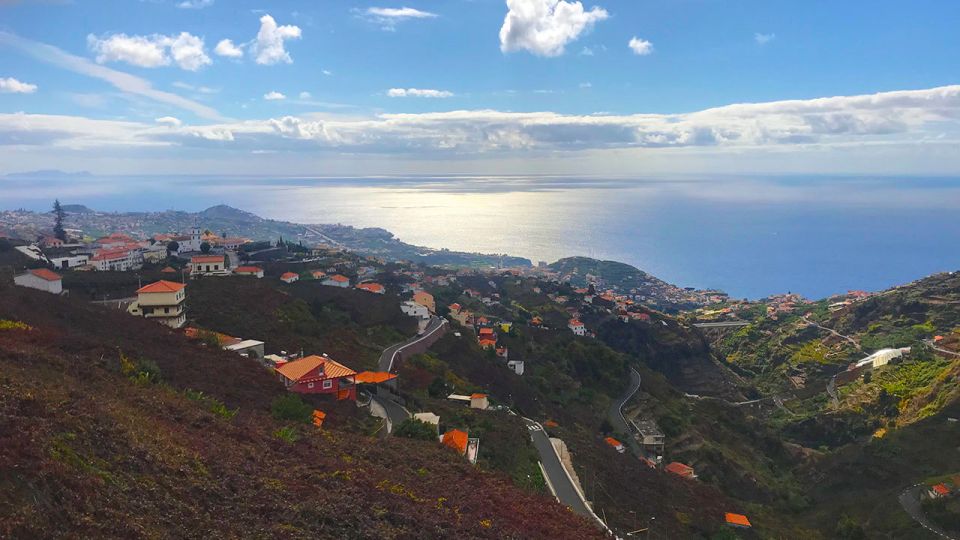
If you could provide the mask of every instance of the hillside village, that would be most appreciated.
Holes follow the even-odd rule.
[[[661,281],[642,273],[611,274],[610,263],[577,258],[546,264],[505,267],[440,266],[364,254],[324,243],[232,236],[199,222],[184,230],[137,236],[114,230],[96,238],[56,224],[33,240],[0,238],[0,263],[13,287],[61,297],[64,303],[155,325],[204,350],[224,352],[248,368],[257,367],[281,390],[270,406],[274,419],[284,423],[273,435],[292,444],[311,432],[361,434],[373,441],[412,439],[440,447],[469,465],[502,474],[519,489],[552,496],[595,532],[623,537],[645,533],[690,538],[832,537],[842,522],[851,532],[918,525],[905,516],[895,524],[848,500],[825,512],[812,498],[831,499],[817,470],[838,468],[856,447],[870,453],[916,433],[956,429],[960,316],[954,310],[960,296],[960,277],[943,274],[880,293],[855,291],[814,302],[790,293],[754,301],[735,300],[718,291],[693,291],[657,284],[657,297],[644,288]],[[941,476],[900,465],[890,493],[916,481],[926,487],[907,498],[947,523],[956,482],[945,475],[960,466],[953,456],[925,462]],[[899,323],[907,311],[888,319],[898,297],[921,295],[934,307],[934,319]],[[891,390],[908,370],[918,371],[908,393]],[[130,373],[150,379],[167,370],[133,366]],[[34,323],[13,318],[1,322],[11,328]]]

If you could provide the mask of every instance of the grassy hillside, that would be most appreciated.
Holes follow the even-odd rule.
[[[207,349],[149,321],[28,290],[0,288],[0,405],[0,537],[109,537],[410,538],[414,537],[519,538],[597,537],[597,529],[548,498],[514,488],[507,478],[473,468],[438,444],[401,439],[379,440],[336,430],[338,411],[332,409],[325,431],[270,417],[270,403],[285,391],[259,365],[222,351]]]

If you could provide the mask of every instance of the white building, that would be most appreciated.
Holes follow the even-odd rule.
[[[225,275],[229,273],[226,268],[225,255],[200,255],[191,258],[191,275]]]
[[[186,321],[185,300],[185,284],[161,280],[143,287],[137,291],[138,299],[128,307],[128,313],[137,316],[154,319],[173,328],[181,328]]]
[[[401,311],[407,315],[426,320],[430,318],[430,313],[427,307],[412,301],[406,301],[401,304]]]
[[[200,228],[195,226],[191,228],[190,236],[177,240],[178,246],[178,253],[195,252],[201,251],[202,235]]]
[[[29,270],[23,274],[14,277],[15,285],[39,290],[54,294],[61,294],[63,290],[61,276],[45,268]]]
[[[90,256],[86,254],[67,254],[69,255],[53,256],[49,257],[50,264],[59,269],[68,269],[89,264]]]
[[[509,360],[506,365],[517,374],[522,376],[524,372],[524,362],[519,360]]]
[[[99,271],[123,271],[136,270],[141,268],[143,263],[142,253],[138,250],[116,250],[112,251],[104,250],[100,250],[91,257],[89,262]]]
[[[254,266],[241,266],[234,269],[233,272],[236,275],[240,275],[253,276],[257,278],[263,278],[264,274],[263,270],[261,268]]]
[[[260,360],[264,358],[264,342],[256,340],[247,339],[223,348],[226,350],[237,353],[248,358]]]
[[[571,319],[569,322],[568,327],[575,335],[580,336],[586,336],[586,329],[583,323],[576,319]]]

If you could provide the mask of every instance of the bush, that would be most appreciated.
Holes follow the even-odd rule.
[[[286,426],[275,431],[273,436],[279,439],[292,444],[297,441],[300,437],[295,427],[291,426]]]
[[[291,393],[287,393],[274,399],[271,405],[271,414],[275,419],[285,421],[293,421],[301,423],[310,423],[312,419],[313,408],[302,400],[298,395]]]
[[[437,441],[437,430],[434,425],[411,418],[403,421],[393,432],[395,436],[428,441]]]

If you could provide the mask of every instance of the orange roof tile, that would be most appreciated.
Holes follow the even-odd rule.
[[[942,483],[936,485],[935,485],[934,484],[933,489],[937,494],[942,495],[947,495],[951,492],[950,491],[948,487]]]
[[[161,273],[176,273],[176,270],[173,268],[169,266],[167,266],[161,270]]]
[[[355,371],[329,358],[316,355],[313,355],[289,362],[280,367],[275,370],[288,379],[294,381],[298,381],[304,378],[308,373],[322,365],[324,366],[324,379],[336,378],[355,375]]]
[[[444,433],[442,440],[442,444],[451,448],[452,448],[462,454],[466,452],[468,441],[468,434],[464,431],[458,429],[454,429]]]
[[[487,397],[487,395],[482,393],[475,393],[471,395],[471,399],[482,399]]]
[[[330,279],[334,281],[341,282],[349,282],[349,278],[346,277],[342,275],[336,274],[338,275],[331,276]]]
[[[62,279],[61,276],[50,270],[45,268],[41,268],[37,269],[28,270],[31,274],[39,278],[43,279],[47,281],[58,281]]]
[[[262,272],[261,268],[253,266],[238,266],[234,271],[234,273],[255,273]]]
[[[137,290],[136,293],[165,293],[176,292],[185,288],[186,284],[177,283],[164,280],[161,280],[147,285]]]
[[[279,277],[282,279],[288,279],[296,277],[298,277],[298,274],[291,272],[286,272]]]
[[[574,326],[582,326],[583,324],[582,322],[576,319],[572,319],[569,321],[569,325]]]
[[[752,526],[748,518],[744,515],[733,513],[725,513],[725,520],[727,524],[748,528]]]
[[[357,383],[374,384],[378,384],[397,378],[398,375],[387,372],[380,372],[364,371],[356,375],[355,380]]]
[[[694,473],[694,469],[688,465],[678,462],[672,462],[664,468],[669,472],[683,476],[689,476]]]
[[[361,283],[355,286],[358,289],[376,293],[383,291],[384,289],[383,285],[376,283]]]
[[[200,256],[195,256],[191,257],[191,263],[207,263],[224,262],[224,255],[202,255]]]
[[[605,437],[605,442],[609,445],[616,448],[622,446],[622,443],[616,439],[611,437]]]
[[[492,335],[493,333],[493,329],[489,328],[481,328],[479,331],[479,335],[483,336],[486,335]]]

